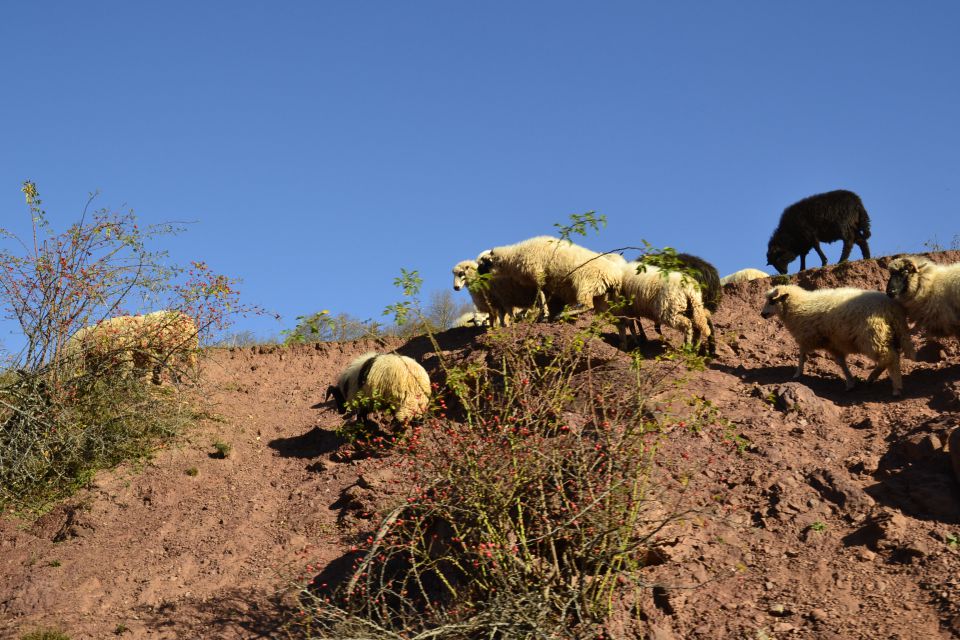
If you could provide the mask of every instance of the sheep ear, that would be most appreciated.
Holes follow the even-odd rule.
[[[777,297],[773,300],[774,302],[779,303],[786,301],[788,299],[789,295],[788,293],[784,293]]]

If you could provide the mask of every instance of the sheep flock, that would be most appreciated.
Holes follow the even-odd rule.
[[[683,253],[671,254],[672,261],[644,260],[644,253],[630,262],[619,253],[594,251],[561,237],[539,236],[486,249],[453,265],[453,289],[467,290],[475,308],[458,318],[453,326],[475,330],[494,329],[520,321],[554,321],[594,311],[618,330],[620,348],[629,349],[628,329],[641,344],[648,340],[639,321],[646,318],[660,334],[662,324],[680,332],[684,345],[716,356],[716,333],[711,317],[721,305],[725,286],[771,277],[764,271],[747,267],[721,278],[714,266],[701,257]],[[856,385],[846,362],[847,354],[864,354],[876,363],[868,382],[887,371],[896,397],[902,393],[901,356],[915,357],[907,321],[935,336],[960,336],[960,265],[937,265],[921,257],[909,256],[892,259],[886,292],[846,288],[811,291],[782,283],[767,290],[761,316],[778,318],[799,347],[799,359],[794,378],[802,376],[808,353],[821,349],[836,359],[848,390]],[[158,385],[161,370],[175,362],[191,368],[196,365],[197,329],[191,318],[177,311],[161,311],[141,316],[119,316],[79,330],[67,342],[61,355],[71,360],[79,370],[96,370],[108,365],[141,377],[148,368]],[[827,265],[820,242],[844,241],[840,262],[847,260],[854,245],[869,259],[870,219],[860,198],[852,191],[836,190],[803,199],[785,208],[768,244],[767,263],[782,275],[797,256],[803,271],[807,253],[813,249]],[[362,422],[367,416],[362,398],[383,400],[397,419],[408,422],[427,411],[431,381],[422,366],[410,358],[394,354],[367,353],[351,362],[327,392],[341,413],[353,408]]]

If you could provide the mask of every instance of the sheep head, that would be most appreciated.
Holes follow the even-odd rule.
[[[493,249],[482,252],[478,257],[477,262],[477,271],[481,276],[492,272],[496,266],[497,261],[497,257],[495,254]]]
[[[900,299],[911,298],[916,295],[919,284],[918,274],[927,263],[927,261],[916,257],[908,256],[893,260],[888,266],[890,274],[886,288],[887,295],[893,299]]]
[[[473,260],[466,260],[458,263],[453,269],[454,280],[453,285],[454,290],[458,291],[468,285],[469,281],[476,277],[478,269],[478,263]]]
[[[329,401],[332,395],[338,413],[343,414],[346,412],[345,401],[344,395],[337,386],[332,385],[328,387],[326,394],[325,401]]]
[[[789,298],[789,293],[780,287],[775,287],[766,293],[766,303],[761,311],[761,316],[766,319],[779,314],[782,312],[782,304]]]
[[[796,253],[776,243],[773,237],[768,245],[767,258],[767,265],[774,267],[780,274],[786,274],[788,270],[788,265],[797,257]]]

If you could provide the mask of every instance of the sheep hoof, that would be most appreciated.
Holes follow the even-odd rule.
[[[902,396],[902,390],[896,389],[894,389],[892,394],[894,398],[898,398]]]

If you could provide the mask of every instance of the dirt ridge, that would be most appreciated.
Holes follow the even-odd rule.
[[[770,279],[728,285],[715,321],[720,355],[706,371],[689,373],[684,393],[709,400],[733,426],[739,441],[723,429],[671,432],[663,452],[662,482],[691,477],[684,499],[701,513],[661,541],[662,563],[647,568],[652,585],[642,619],[625,624],[625,637],[688,638],[948,638],[960,634],[960,607],[956,604],[960,570],[960,495],[945,447],[960,419],[960,348],[955,341],[914,336],[921,355],[904,365],[904,399],[892,400],[887,378],[845,393],[837,366],[826,357],[811,357],[803,380],[791,381],[797,349],[779,322],[758,316]],[[439,335],[440,354],[425,337],[405,343],[366,341],[352,343],[211,350],[204,366],[210,389],[200,425],[146,464],[99,473],[91,487],[34,522],[0,516],[0,637],[15,638],[36,627],[57,627],[74,638],[274,637],[293,612],[286,591],[297,578],[345,557],[356,535],[370,527],[357,503],[373,509],[392,490],[382,477],[384,461],[374,458],[337,463],[339,417],[328,408],[313,408],[344,365],[361,352],[394,348],[423,362],[435,380],[441,379],[440,357],[458,362],[478,356],[480,330],[454,329]],[[805,287],[848,286],[883,289],[888,257],[811,270],[790,279]],[[628,366],[611,332],[596,351],[613,366]],[[222,461],[210,455],[218,438],[232,444],[232,454]],[[566,325],[540,325],[515,331],[559,332],[576,330]],[[855,356],[850,368],[863,380],[869,363]],[[959,252],[930,254],[938,262],[960,261]],[[643,352],[651,359],[663,349],[653,344]]]

